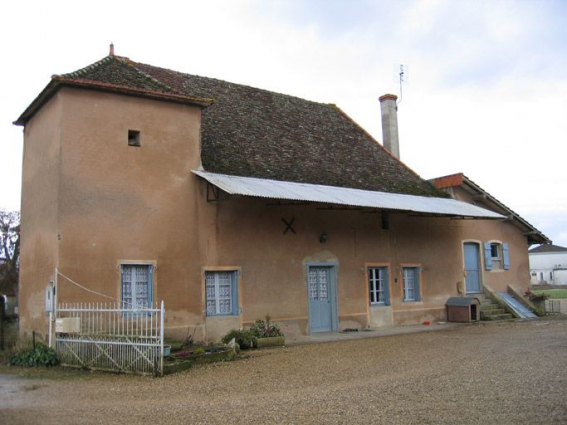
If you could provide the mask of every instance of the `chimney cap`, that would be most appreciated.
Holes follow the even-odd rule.
[[[397,101],[398,97],[396,95],[390,94],[386,94],[379,97],[379,101],[382,102],[387,101],[385,100],[390,100]]]

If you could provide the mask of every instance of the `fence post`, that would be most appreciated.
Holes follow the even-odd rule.
[[[164,312],[165,314],[164,306],[164,302],[162,299],[161,303],[160,320],[160,375],[164,376],[163,375],[163,366],[164,358],[163,360],[164,346]]]

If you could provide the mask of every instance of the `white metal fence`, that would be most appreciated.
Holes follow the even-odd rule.
[[[163,347],[164,305],[162,300],[160,307],[156,305],[150,308],[125,308],[123,303],[65,303],[57,305],[55,318],[56,350],[62,365],[98,370],[132,373],[163,375]]]

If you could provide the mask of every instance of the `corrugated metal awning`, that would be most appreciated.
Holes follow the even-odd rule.
[[[452,199],[417,196],[320,185],[225,175],[193,170],[195,174],[203,178],[213,185],[221,189],[228,194],[282,200],[305,202],[314,202],[326,204],[368,208],[390,211],[399,211],[456,217],[492,219],[502,219],[506,217],[496,213],[470,204]]]

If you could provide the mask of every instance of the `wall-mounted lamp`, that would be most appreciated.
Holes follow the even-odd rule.
[[[320,235],[319,240],[320,243],[326,243],[328,239],[328,235],[327,235],[326,231],[322,231],[324,232]]]

